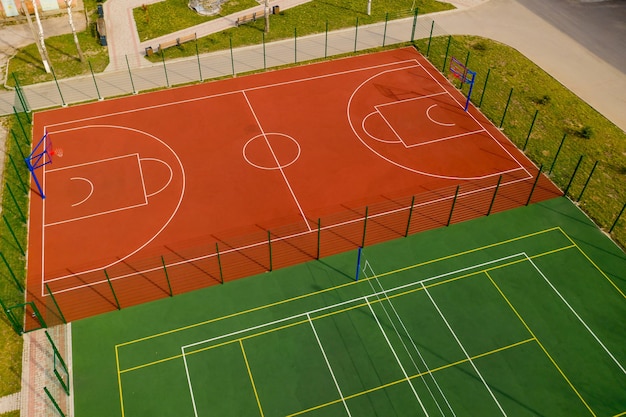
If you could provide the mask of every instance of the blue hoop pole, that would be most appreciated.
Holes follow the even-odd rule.
[[[360,265],[362,253],[362,247],[359,247],[358,250],[357,260],[356,273],[356,277],[355,281],[357,281],[359,280],[360,270]]]

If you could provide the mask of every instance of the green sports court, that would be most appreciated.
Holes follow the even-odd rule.
[[[626,415],[626,255],[566,198],[558,198],[364,248],[357,270],[357,251],[346,253],[71,323],[75,415],[104,416],[505,416],[593,416],[614,417]]]

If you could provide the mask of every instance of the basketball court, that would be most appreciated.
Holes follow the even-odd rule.
[[[36,171],[45,200],[32,188],[27,282],[31,300],[48,303],[52,293],[68,321],[138,302],[132,294],[152,292],[151,299],[167,296],[168,291],[149,276],[156,271],[190,258],[179,254],[216,246],[216,242],[291,225],[304,233],[314,233],[322,217],[361,207],[472,183],[475,191],[512,188],[539,180],[544,190],[533,201],[561,194],[545,177],[537,177],[537,169],[502,133],[472,106],[464,112],[465,98],[413,47],[395,50],[91,104],[37,113],[34,118],[34,138],[48,134],[53,152],[52,161]],[[220,282],[213,278],[173,292],[179,292]],[[141,263],[159,256],[163,265]],[[116,287],[112,303],[107,285]]]

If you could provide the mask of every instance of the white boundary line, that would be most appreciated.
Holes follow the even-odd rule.
[[[528,255],[525,252],[524,255],[533,267],[541,276],[545,281],[558,296],[579,321],[602,348],[619,368],[626,375],[626,371],[624,368],[615,357],[603,343],[599,338],[591,329],[564,297],[556,288],[547,277]]]
[[[314,325],[311,319],[309,314],[307,312],[307,319],[310,324],[314,334],[328,368],[335,385],[340,396],[341,400],[348,415],[351,417],[351,414],[346,402],[343,394],[333,371],[322,344],[320,340]]]
[[[364,298],[370,311],[377,324],[387,343],[406,380],[409,385],[419,404],[421,408],[426,415],[428,417],[429,414],[416,391],[411,380],[408,375],[389,339],[384,330],[367,297]]]
[[[195,398],[192,385],[186,356],[185,351],[185,346],[181,347],[181,348],[187,380],[190,393],[194,412],[195,417],[198,417],[197,407],[196,405]]]
[[[463,352],[471,365],[483,383],[490,395],[493,399],[497,405],[499,409],[504,416],[507,416],[501,405],[478,369],[471,358],[447,320],[437,304],[432,297],[430,293],[422,282],[422,287],[426,294],[437,311],[452,335]]]
[[[114,116],[133,113],[141,111],[149,110],[210,99],[236,94],[242,92],[259,90],[314,80],[327,78],[339,75],[342,75],[386,67],[396,66],[410,62],[418,64],[412,66],[421,66],[415,58],[409,60],[399,61],[342,71],[288,81],[268,84],[260,86],[214,94],[160,104],[105,114],[101,114],[94,116],[63,122],[55,123],[45,126],[44,129],[52,127],[84,122]],[[55,132],[62,132],[65,130],[58,130]]]

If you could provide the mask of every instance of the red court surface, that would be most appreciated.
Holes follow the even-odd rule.
[[[463,112],[464,97],[412,47],[384,52],[51,111],[35,114],[34,138],[48,132],[55,148],[63,148],[63,154],[37,172],[47,197],[43,200],[33,191],[31,202],[28,266],[29,298],[54,312],[46,283],[67,321],[342,251],[430,228],[485,215],[488,208],[497,211],[526,204],[539,170],[473,106]],[[541,175],[531,201],[553,197],[561,193]],[[458,199],[453,218],[450,214],[455,193]],[[288,236],[301,239],[300,243],[286,240]],[[367,240],[363,235],[368,215]],[[383,216],[397,216],[387,222]]]

